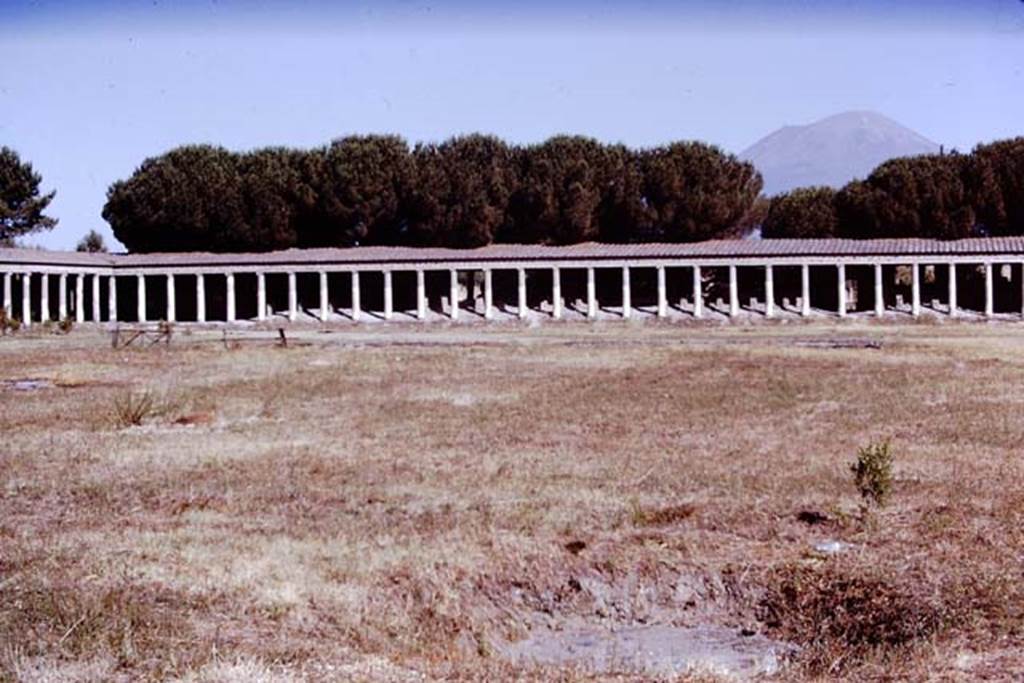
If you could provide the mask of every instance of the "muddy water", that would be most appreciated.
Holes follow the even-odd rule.
[[[758,635],[745,636],[735,630],[709,626],[687,628],[662,625],[646,625],[613,629],[590,627],[556,631],[550,630],[534,631],[530,637],[502,648],[509,659],[524,664],[580,667],[599,673],[642,673],[662,676],[692,672],[710,673],[743,679],[777,672],[787,656],[794,650],[793,646]]]
[[[18,391],[34,391],[53,387],[55,383],[46,379],[16,379],[12,380],[0,380],[0,389]]]

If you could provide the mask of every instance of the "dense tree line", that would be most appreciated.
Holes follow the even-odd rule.
[[[763,184],[754,167],[705,143],[683,142],[640,151],[576,136],[559,136],[531,146],[512,146],[492,136],[470,135],[410,148],[399,136],[348,136],[320,149],[300,150],[273,148],[238,154],[214,146],[184,146],[145,161],[129,178],[111,185],[103,213],[118,239],[132,251],[260,251],[296,247],[368,245],[403,245],[469,248],[497,242],[567,244],[585,241],[695,241],[733,234],[749,215]]]
[[[802,188],[772,198],[762,229],[763,237],[839,237],[850,238],[923,237],[943,239],[1024,234],[1024,137],[977,146],[970,154],[938,154],[894,159],[880,165],[866,179],[852,182],[837,191],[826,188]]]

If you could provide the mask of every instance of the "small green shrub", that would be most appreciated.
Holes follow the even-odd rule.
[[[859,449],[856,461],[850,464],[850,469],[854,476],[854,483],[860,494],[865,501],[870,501],[880,506],[885,505],[891,492],[892,482],[892,463],[893,459],[890,440],[886,439]]]

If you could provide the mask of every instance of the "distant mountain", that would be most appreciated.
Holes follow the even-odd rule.
[[[853,111],[835,115],[804,126],[786,126],[763,138],[740,154],[742,159],[752,162],[761,173],[765,180],[764,194],[772,195],[798,187],[816,185],[839,187],[856,178],[864,178],[879,164],[891,158],[939,152],[939,145],[877,112]]]

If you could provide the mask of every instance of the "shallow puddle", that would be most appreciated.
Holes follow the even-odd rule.
[[[32,391],[50,388],[55,386],[53,381],[45,379],[33,379],[28,378],[24,379],[0,380],[0,389],[19,391]]]
[[[757,635],[745,636],[734,630],[709,626],[688,628],[660,625],[626,627],[618,629],[582,628],[559,631],[548,630],[534,631],[528,639],[506,645],[504,652],[508,658],[522,664],[528,663],[557,666],[577,666],[599,673],[643,673],[661,676],[691,672],[703,672],[743,679],[777,672],[787,656],[794,651],[794,646]]]

